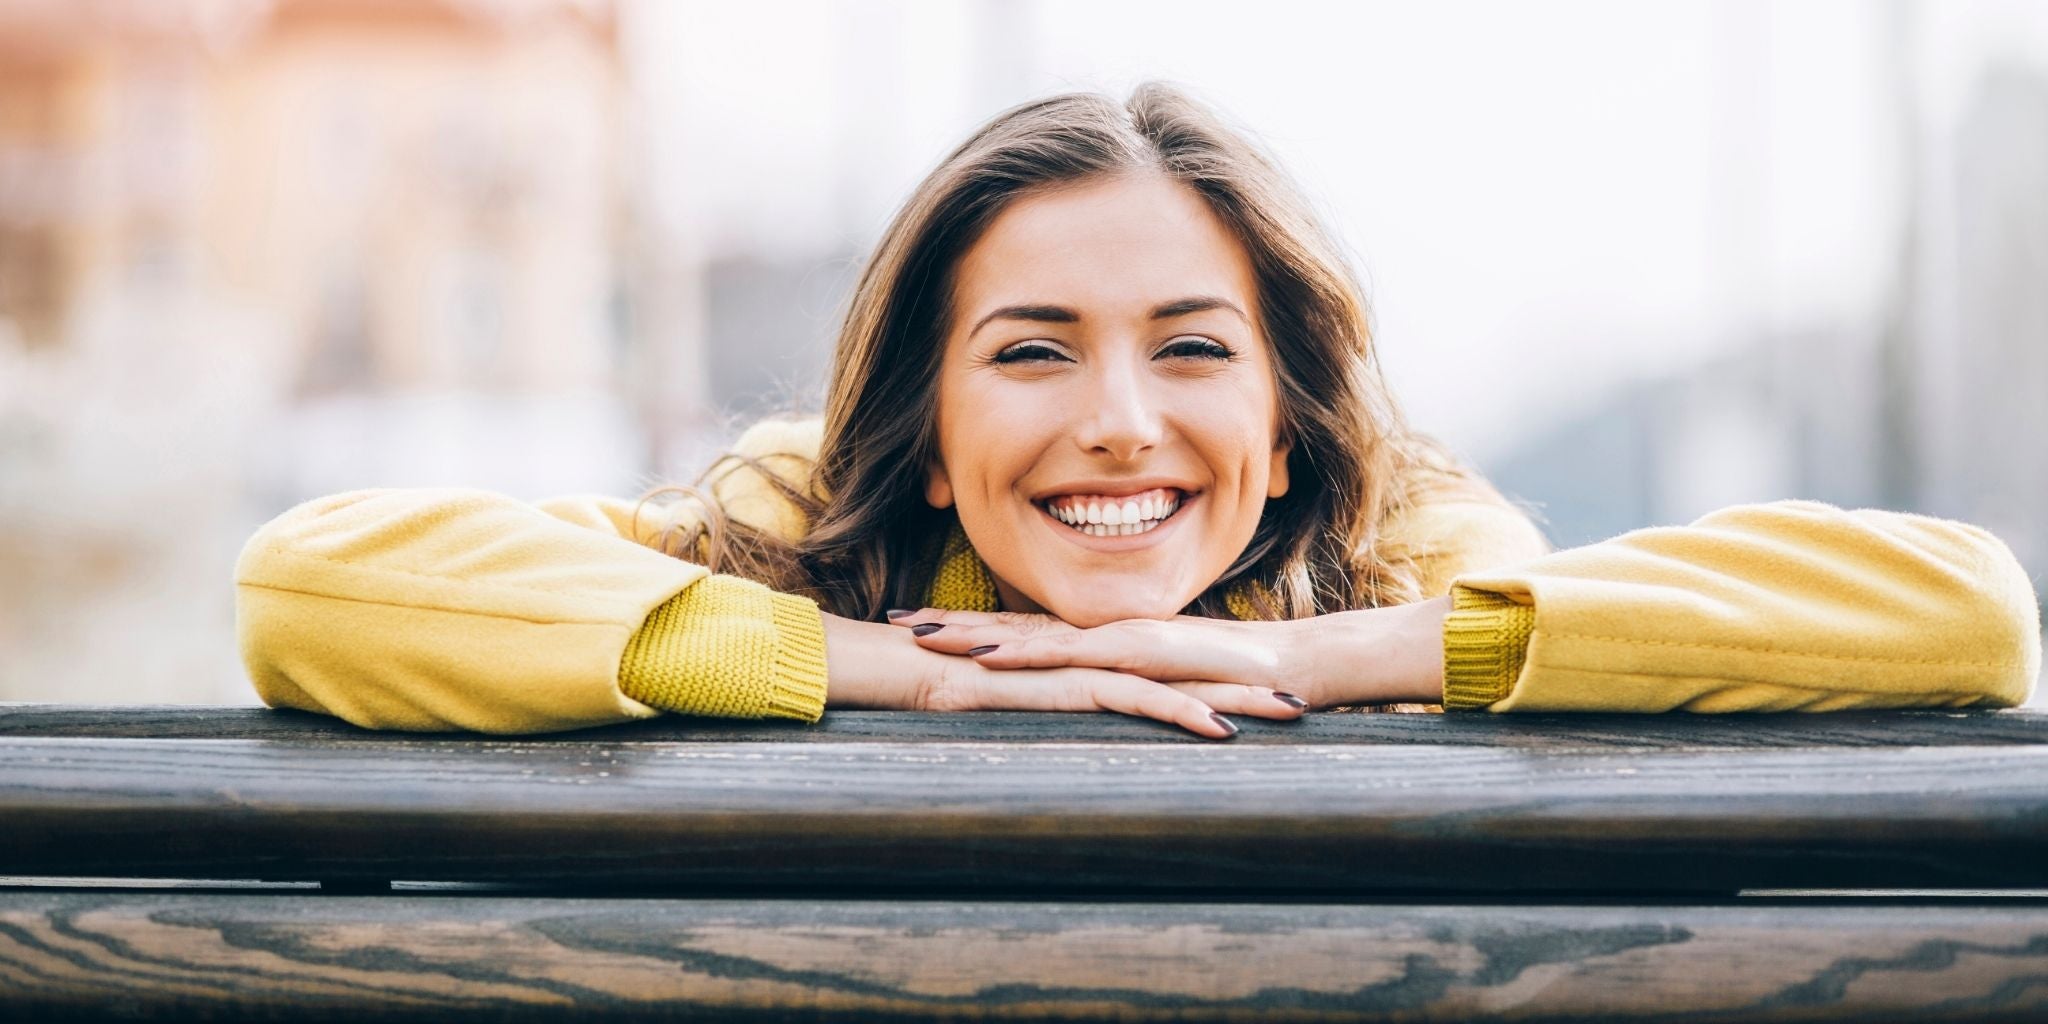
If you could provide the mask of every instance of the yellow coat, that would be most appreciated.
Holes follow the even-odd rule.
[[[236,564],[238,642],[259,696],[270,705],[327,713],[368,728],[529,734],[678,713],[815,720],[824,713],[827,673],[821,615],[814,602],[673,558],[641,543],[669,522],[633,522],[637,501],[583,496],[529,504],[480,490],[411,489],[354,491],[306,502],[262,526]],[[1551,552],[1537,529],[1512,505],[1471,499],[1424,504],[1388,526],[1385,541],[1415,560],[1426,597],[1454,594],[1444,633],[1447,709],[1717,712],[2016,705],[2028,699],[2041,665],[2039,611],[2030,581],[2007,547],[1983,529],[1949,520],[1799,501],[1727,507],[1686,526],[1645,529],[1581,548]],[[726,471],[711,486],[735,518],[793,539],[803,519],[750,470]],[[944,565],[926,589],[930,608],[994,608],[988,573],[956,527]],[[789,477],[819,448],[820,422],[758,423],[734,447]]]

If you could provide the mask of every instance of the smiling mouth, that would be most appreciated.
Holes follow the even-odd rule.
[[[1050,517],[1078,533],[1098,537],[1133,536],[1154,531],[1178,513],[1195,495],[1170,490],[1165,493],[1144,496],[1136,500],[1119,502],[1115,500],[1082,501],[1056,500],[1037,503]]]

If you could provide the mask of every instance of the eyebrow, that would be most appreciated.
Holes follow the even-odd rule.
[[[1235,304],[1223,298],[1211,296],[1199,296],[1175,300],[1156,307],[1151,314],[1151,319],[1159,320],[1219,309],[1230,311],[1249,324],[1249,316]]]
[[[1071,308],[1048,304],[1019,304],[997,308],[981,318],[969,333],[970,338],[992,321],[1000,319],[1055,323],[1077,323],[1082,319],[1080,314]],[[1162,320],[1213,310],[1227,310],[1249,323],[1249,317],[1243,310],[1229,300],[1213,296],[1194,296],[1162,303],[1151,311],[1150,320]]]

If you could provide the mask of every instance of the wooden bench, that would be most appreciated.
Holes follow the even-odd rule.
[[[441,1020],[465,1010],[482,1019],[1566,1020],[2048,1020],[2048,715],[2024,711],[1753,716],[1320,715],[1285,724],[1245,719],[1235,741],[1204,742],[1152,723],[1106,715],[841,713],[816,726],[674,718],[537,738],[370,733],[318,716],[238,708],[94,707],[0,704],[0,1020],[107,1019]]]

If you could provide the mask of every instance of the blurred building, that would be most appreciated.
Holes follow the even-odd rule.
[[[0,310],[30,349],[63,344],[92,310],[132,294],[195,291],[224,306],[256,296],[303,368],[292,386],[307,393],[462,386],[542,391],[607,385],[614,360],[609,325],[620,177],[617,134],[622,91],[609,6],[576,0],[243,0],[199,5],[13,0],[0,8],[0,144],[7,160],[0,168]]]
[[[614,11],[606,0],[6,0],[0,3],[0,495],[0,559],[8,576],[0,607],[0,698],[247,699],[231,650],[230,568],[238,538],[286,504],[322,492],[375,484],[467,482],[518,490],[571,484],[606,489],[631,487],[644,459],[628,400],[620,262],[629,172],[619,136],[625,96]],[[147,621],[147,649],[117,649],[93,638]]]
[[[1884,112],[1863,131],[1833,138],[1824,160],[1889,187],[1868,215],[1875,256],[1826,268],[1838,275],[1859,264],[1867,301],[1832,308],[1795,291],[1728,340],[1727,351],[1703,363],[1617,387],[1493,454],[1495,479],[1544,510],[1559,545],[1587,544],[1640,525],[1684,522],[1725,504],[1790,496],[1923,512],[1981,524],[2010,544],[2048,601],[2048,210],[2048,12],[2022,6],[1921,4],[1832,12],[1836,35],[1864,26],[1868,58],[1861,79],[1830,107],[1838,122],[1869,104]],[[1774,105],[1814,85],[1800,76],[1796,40],[1773,39],[1771,12],[1753,10],[1745,73],[1766,76],[1748,94],[1742,122],[1767,124]],[[1813,243],[1761,234],[1736,247],[1733,263],[1753,270],[1743,289],[1766,293],[1799,276],[1783,255]],[[1756,150],[1744,189],[1768,202],[1803,198],[1798,192],[1772,197],[1813,153],[1765,145]],[[1851,188],[1847,179],[1822,178],[1817,188]]]

